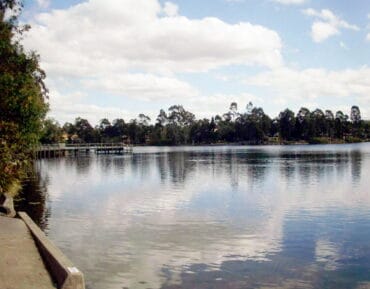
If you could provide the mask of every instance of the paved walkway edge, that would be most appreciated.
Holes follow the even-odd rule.
[[[85,289],[84,276],[73,264],[46,236],[41,230],[32,220],[25,212],[18,212],[19,217],[23,220],[31,232],[37,246],[51,275],[56,282],[59,289]]]

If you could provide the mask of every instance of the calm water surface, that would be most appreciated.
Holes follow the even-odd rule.
[[[85,274],[87,287],[93,289],[152,288],[244,288],[370,288],[370,144],[353,145],[268,147],[217,147],[135,148],[133,155],[117,156],[82,156],[37,161],[34,179],[25,184],[26,197],[18,206],[27,205],[27,210],[48,235]]]

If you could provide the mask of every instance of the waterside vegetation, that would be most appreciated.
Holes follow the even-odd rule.
[[[26,25],[19,25],[18,20],[18,16],[22,7],[22,3],[17,0],[0,0],[0,7],[0,113],[0,195],[6,192],[15,194],[20,186],[19,180],[26,175],[27,169],[29,165],[33,150],[38,145],[43,125],[43,123],[48,107],[45,101],[47,97],[47,90],[44,84],[45,73],[40,69],[38,56],[35,52],[26,53],[20,43],[21,38],[23,33],[30,28]]]
[[[59,142],[82,143],[126,142],[138,145],[184,145],[219,144],[278,144],[309,143],[313,144],[324,143],[339,143],[367,141],[370,137],[370,122],[361,119],[360,107],[352,106],[349,116],[341,111],[334,113],[330,110],[315,109],[311,111],[303,107],[295,114],[292,110],[286,109],[273,119],[267,115],[261,107],[254,107],[251,101],[241,113],[238,109],[238,104],[233,102],[226,113],[210,118],[197,119],[192,112],[186,110],[182,105],[173,105],[166,111],[161,109],[153,125],[149,116],[142,114],[128,122],[121,118],[110,121],[104,117],[94,128],[87,119],[77,118],[74,123],[65,123],[62,127],[55,121],[50,119],[44,122],[42,142],[46,144]]]

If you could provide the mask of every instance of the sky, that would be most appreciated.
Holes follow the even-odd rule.
[[[351,105],[359,105],[363,119],[370,119],[370,0],[174,0],[170,1],[152,0],[89,0],[85,1],[69,0],[26,0],[21,22],[30,23],[32,28],[24,38],[23,43],[26,49],[36,51],[40,56],[41,66],[47,74],[46,83],[49,89],[50,116],[60,122],[73,122],[76,117],[86,118],[94,125],[104,118],[113,119],[122,118],[128,121],[143,113],[151,117],[153,123],[161,108],[167,110],[171,105],[180,104],[195,114],[198,119],[227,112],[231,102],[237,102],[239,112],[244,112],[250,101],[274,118],[287,107],[296,112],[301,108],[341,110],[349,115]]]

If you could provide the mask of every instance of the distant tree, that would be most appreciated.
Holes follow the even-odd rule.
[[[161,126],[165,126],[168,122],[168,117],[166,113],[163,109],[161,109],[159,115],[158,115],[156,120],[158,125]]]
[[[339,122],[344,122],[346,121],[346,117],[344,113],[341,111],[337,111],[335,115],[335,119],[341,121]]]
[[[334,120],[334,115],[332,111],[330,110],[326,110],[325,113],[325,118],[330,121],[330,120]]]
[[[327,110],[325,111],[326,129],[326,133],[329,138],[335,137],[334,136],[334,132],[335,120],[333,112],[331,110]]]
[[[107,129],[111,127],[111,125],[110,121],[106,118],[105,118],[101,120],[100,119],[99,127],[98,127],[101,131],[105,131]]]
[[[46,119],[43,123],[42,133],[41,137],[40,142],[44,144],[51,144],[58,143],[63,141],[63,132],[58,122],[53,119],[49,118],[50,119]]]
[[[203,119],[197,121],[193,123],[190,129],[190,136],[193,144],[194,143],[201,144],[213,142],[213,126],[208,119]]]
[[[350,117],[351,121],[355,124],[358,124],[361,120],[361,115],[360,110],[358,106],[352,106],[351,108],[351,112]]]
[[[343,138],[345,130],[345,123],[347,120],[347,118],[345,114],[341,111],[337,111],[335,115],[335,137],[338,138]]]
[[[139,124],[140,124],[144,126],[148,126],[151,120],[150,117],[143,114],[139,114]]]
[[[229,109],[229,113],[232,121],[235,121],[239,115],[238,110],[238,106],[236,102],[232,102],[230,105]]]
[[[253,107],[252,103],[249,103],[248,108],[246,113],[240,114],[235,123],[235,135],[236,139],[243,142],[245,141],[249,143],[260,143],[264,141],[268,134],[271,126],[271,122],[270,118],[266,116],[262,108]]]
[[[253,103],[251,102],[249,102],[246,107],[246,112],[249,114],[251,114],[253,109]]]
[[[295,124],[294,136],[296,140],[307,140],[310,138],[311,132],[311,113],[307,108],[303,107],[298,111]]]
[[[358,106],[352,106],[351,109],[350,117],[352,124],[352,136],[360,138],[364,136],[365,135],[363,122],[361,119],[361,115],[360,110]]]
[[[319,137],[323,136],[324,132],[325,132],[326,124],[325,116],[324,112],[320,109],[316,109],[312,112],[311,116],[312,122],[312,126],[311,137]]]
[[[97,141],[96,136],[96,132],[87,120],[79,117],[75,119],[75,123],[74,125],[76,133],[79,139],[79,141],[87,143],[91,143]]]
[[[281,112],[277,118],[271,119],[261,107],[254,107],[250,101],[244,113],[237,113],[237,104],[232,102],[226,115],[229,117],[216,116],[209,119],[205,118],[197,120],[193,113],[184,109],[182,105],[175,105],[170,107],[167,112],[161,109],[154,125],[150,124],[150,118],[143,114],[139,114],[137,119],[132,119],[128,124],[122,119],[116,119],[111,123],[108,119],[104,119],[93,129],[86,119],[77,118],[75,124],[66,123],[63,127],[63,131],[76,140],[84,141],[100,139],[111,142],[118,142],[129,139],[134,144],[170,145],[195,144],[203,144],[219,142],[231,143],[236,142],[255,144],[267,143],[269,135],[275,137],[278,133],[282,141],[302,141],[312,142],[323,141],[316,137],[341,138],[346,137],[346,141],[351,141],[368,138],[370,127],[369,121],[361,121],[356,125],[348,121],[348,116],[339,110],[335,115],[329,110],[316,109],[311,112],[306,108],[302,107],[295,116],[291,110],[287,109]],[[360,113],[351,113],[353,123],[354,116]]]
[[[171,123],[178,125],[182,127],[187,126],[193,123],[195,119],[195,115],[192,113],[184,109],[184,107],[180,105],[173,105],[167,110],[169,110],[169,114],[168,118]]]
[[[287,109],[281,112],[280,113],[278,118],[279,122],[279,131],[281,138],[285,139],[286,140],[291,140],[293,136],[294,127],[295,123],[295,117],[294,112],[288,109]]]
[[[107,118],[102,118],[104,119],[101,119],[95,131],[95,135],[98,137],[101,142],[111,142],[113,137],[114,137],[114,131],[112,126],[110,122]]]
[[[229,112],[225,113],[224,113],[222,117],[224,118],[222,119],[228,122],[232,121],[233,117],[231,113]]]
[[[127,133],[127,127],[125,121],[122,119],[115,119],[114,121],[113,119],[112,126],[113,134],[115,138],[115,140],[119,142],[123,141],[123,140]]]
[[[76,133],[76,129],[74,125],[71,123],[67,122],[63,125],[62,130],[66,135],[67,137],[67,142],[69,142],[69,143],[73,141],[73,138]]]

